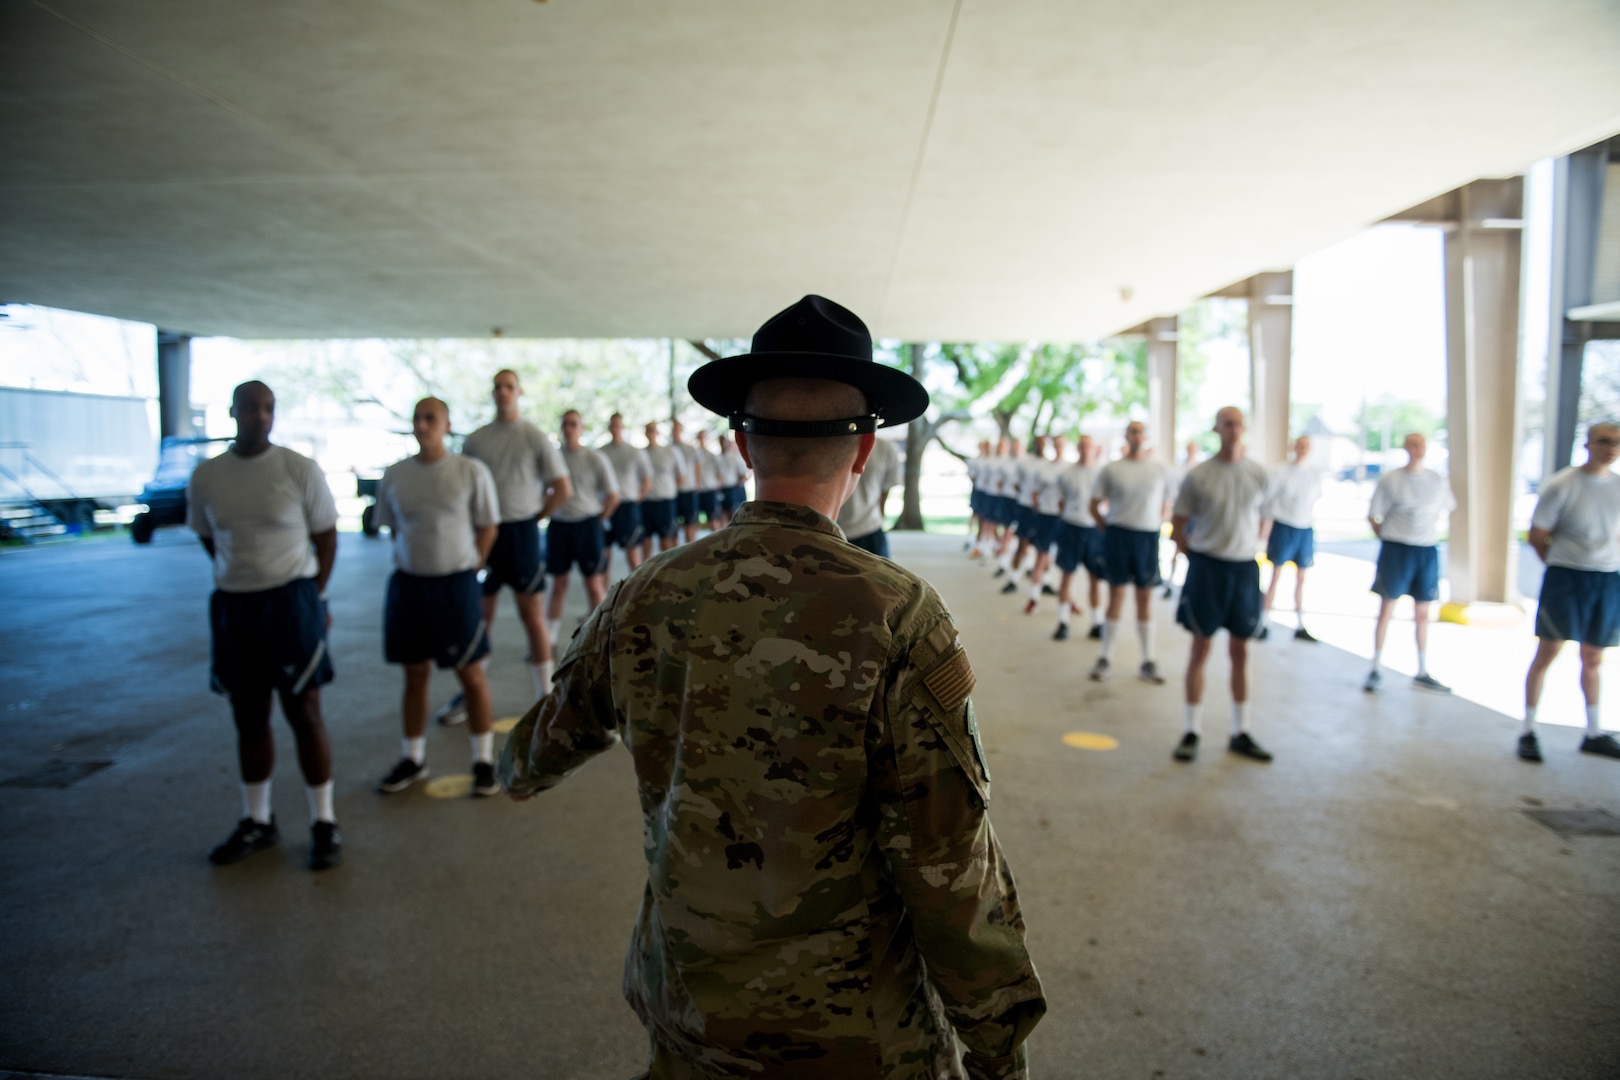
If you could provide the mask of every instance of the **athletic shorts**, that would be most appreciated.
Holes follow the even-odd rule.
[[[1300,528],[1287,525],[1281,522],[1274,522],[1267,545],[1267,559],[1276,566],[1280,567],[1292,561],[1299,569],[1308,569],[1314,564],[1314,530],[1310,528]]]
[[[1187,573],[1177,606],[1176,619],[1180,625],[1200,637],[1213,637],[1218,630],[1225,629],[1235,637],[1252,638],[1258,633],[1262,616],[1262,596],[1259,583],[1259,567],[1255,560],[1229,561],[1189,551]]]
[[[1011,500],[998,494],[986,493],[984,500],[985,514],[993,524],[1005,526],[1010,523],[1009,505],[1017,505]]]
[[[646,535],[662,539],[673,539],[676,533],[677,525],[674,498],[663,500],[645,500],[640,505],[642,525]]]
[[[1162,581],[1159,562],[1160,532],[1136,530],[1110,525],[1103,530],[1103,561],[1108,582],[1115,586],[1130,584],[1143,588],[1159,585]]]
[[[979,489],[973,488],[970,492],[968,503],[971,515],[983,518],[985,515],[983,509],[983,494]]]
[[[1620,644],[1620,573],[1582,570],[1549,565],[1544,574],[1536,620],[1536,637],[1556,641],[1574,640],[1586,645],[1609,649]]]
[[[611,518],[611,522],[605,542],[626,550],[639,544],[645,536],[641,504],[621,501]]]
[[[606,572],[609,555],[604,527],[600,518],[594,516],[574,523],[552,520],[547,531],[547,573],[556,576],[566,574],[575,566],[587,576]]]
[[[728,513],[734,512],[747,502],[747,493],[744,485],[738,484],[728,489],[724,507]]]
[[[210,601],[210,620],[212,633],[211,686],[214,691],[229,697],[257,697],[277,690],[297,695],[330,682],[334,677],[327,640],[326,622],[327,610],[314,579],[305,577],[269,590],[241,593],[214,591]]]
[[[1014,501],[1014,523],[1017,534],[1020,539],[1033,540],[1037,527],[1038,520],[1040,516],[1034,507],[1021,504]]]
[[[890,558],[890,551],[886,532],[881,529],[858,537],[849,537],[849,542],[862,549],[884,558]]]
[[[1031,525],[1028,537],[1031,546],[1038,552],[1050,551],[1056,542],[1061,520],[1059,516],[1040,513],[1036,512],[1031,517]]]
[[[396,570],[389,579],[385,609],[384,644],[385,660],[390,663],[413,664],[431,661],[442,669],[460,669],[486,656],[490,650],[487,626],[483,617],[476,571],[469,570],[442,576],[419,576]]]
[[[698,525],[698,493],[694,491],[686,492],[678,492],[674,503],[676,519],[679,525]]]
[[[718,516],[721,493],[719,489],[696,492],[698,511],[705,520],[712,522]]]
[[[1438,598],[1439,566],[1437,546],[1416,546],[1386,540],[1381,543],[1372,591],[1385,599],[1395,599],[1403,595],[1411,595],[1416,602],[1432,602]]]
[[[1061,572],[1071,574],[1083,567],[1091,577],[1106,579],[1102,550],[1102,530],[1060,521],[1057,535],[1055,560]]]
[[[500,523],[495,542],[486,561],[486,572],[482,584],[483,595],[495,595],[504,587],[510,587],[519,594],[530,595],[540,592],[544,586],[544,570],[540,527],[535,519]]]

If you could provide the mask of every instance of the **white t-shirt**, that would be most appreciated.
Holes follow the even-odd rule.
[[[1277,467],[1271,474],[1265,517],[1295,528],[1304,529],[1313,528],[1315,503],[1321,498],[1325,475],[1323,471],[1311,465],[1287,463]]]
[[[702,473],[699,490],[706,491],[714,491],[726,486],[724,480],[724,471],[720,456],[716,452],[699,447],[697,451],[699,456]]]
[[[256,592],[276,588],[298,579],[313,577],[319,572],[310,537],[335,528],[337,517],[334,499],[320,467],[310,459],[284,447],[274,445],[249,458],[230,450],[198,465],[188,484],[187,523],[199,536],[210,539],[214,547],[214,580],[218,590],[233,593]]]
[[[852,538],[866,536],[882,529],[883,522],[880,505],[883,492],[903,483],[902,457],[891,439],[876,438],[872,452],[854,490],[839,512],[838,523],[846,536]]]
[[[1415,472],[1402,468],[1383,474],[1378,481],[1369,509],[1369,517],[1380,521],[1380,539],[1416,546],[1435,546],[1438,542],[1437,523],[1440,516],[1456,508],[1456,503],[1447,478],[1420,466]]]
[[[678,451],[668,446],[649,446],[646,451],[647,458],[651,471],[652,487],[647,499],[651,501],[662,501],[673,500],[678,492],[677,480],[683,466]]]
[[[562,455],[570,476],[572,491],[570,498],[552,514],[554,520],[569,523],[601,516],[608,493],[619,494],[619,488],[616,475],[611,462],[599,451],[586,447],[575,450],[563,449]]]
[[[1547,565],[1587,571],[1612,572],[1620,570],[1620,475],[1590,476],[1577,467],[1565,467],[1542,486],[1531,522],[1532,527],[1549,531],[1552,535],[1547,557]]]
[[[733,487],[742,485],[747,477],[750,471],[746,462],[742,457],[739,451],[734,447],[722,453],[720,458],[724,472],[724,486]]]
[[[1033,508],[1035,496],[1041,481],[1041,472],[1044,466],[1043,459],[1026,456],[1015,461],[1012,482],[1016,484],[1016,501],[1021,506]]]
[[[682,493],[697,491],[700,487],[699,469],[697,459],[698,449],[693,445],[683,443],[672,444],[670,448],[674,451],[679,466],[677,474],[677,492]]]
[[[626,442],[617,444],[610,442],[598,449],[609,461],[615,472],[619,492],[624,502],[640,502],[643,481],[651,478],[652,472],[646,451]]]
[[[1163,520],[1163,505],[1170,500],[1170,473],[1165,466],[1150,459],[1119,458],[1107,464],[1098,472],[1093,491],[1093,498],[1107,502],[1106,524],[1132,530],[1158,532]]]
[[[1003,497],[1010,497],[1016,494],[1015,487],[1015,476],[1018,462],[1009,457],[992,459],[986,469],[987,490],[992,494]]]
[[[1031,505],[1042,515],[1058,515],[1060,496],[1058,489],[1058,479],[1064,468],[1064,463],[1048,459],[1035,459],[1034,463],[1035,467],[1026,475],[1031,488]]]
[[[530,422],[520,419],[512,422],[494,421],[475,430],[463,442],[463,455],[483,462],[488,468],[495,484],[502,523],[536,518],[543,507],[543,488],[568,474],[556,447],[548,436]]]
[[[1088,528],[1096,527],[1097,523],[1089,508],[1099,467],[1072,463],[1065,467],[1058,477],[1058,493],[1062,503],[1061,517],[1064,522]]]
[[[481,564],[476,545],[476,529],[500,523],[497,489],[490,469],[480,460],[460,454],[447,453],[435,462],[423,463],[414,455],[387,467],[377,487],[377,523],[392,530],[395,565],[401,570],[412,575],[432,577],[479,569]]]
[[[1182,479],[1174,507],[1174,516],[1190,518],[1187,528],[1189,550],[1233,563],[1253,560],[1260,548],[1260,527],[1269,484],[1269,477],[1263,465],[1245,458],[1230,462],[1211,458],[1192,467]]]

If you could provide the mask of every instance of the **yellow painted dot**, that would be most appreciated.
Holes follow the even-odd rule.
[[[425,793],[433,798],[444,799],[455,799],[469,797],[472,786],[472,775],[467,773],[441,776],[431,779],[424,786]]]
[[[496,733],[505,734],[511,732],[518,723],[520,718],[516,716],[499,718],[492,723],[492,730]]]
[[[1119,744],[1117,739],[1103,734],[1084,732],[1071,732],[1062,735],[1062,742],[1066,745],[1078,749],[1098,751],[1109,751],[1117,748]]]

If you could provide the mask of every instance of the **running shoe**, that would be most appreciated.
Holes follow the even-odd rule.
[[[1173,589],[1171,583],[1165,583],[1163,588],[1162,595],[1164,599],[1171,599],[1173,596]]]
[[[1295,640],[1312,643],[1316,643],[1318,639],[1302,626],[1295,631],[1293,636]]]
[[[402,758],[391,771],[377,784],[377,790],[382,793],[395,793],[404,790],[417,781],[424,780],[429,776],[429,771],[425,764],[416,762],[408,758]]]
[[[1092,640],[1102,640],[1103,636],[1103,628],[1101,624],[1091,625],[1087,637]]]
[[[1058,591],[1049,584],[1042,584],[1041,591],[1043,596],[1056,596]]]
[[[1230,738],[1228,751],[1261,762],[1269,762],[1273,760],[1273,756],[1256,742],[1252,738],[1247,732],[1242,732]]]
[[[1068,624],[1064,623],[1060,623],[1057,627],[1053,635],[1053,640],[1062,641],[1068,640],[1070,635],[1070,629]]]
[[[1453,692],[1450,687],[1440,682],[1431,675],[1424,673],[1414,677],[1413,683],[1415,687],[1442,694],[1449,694]]]
[[[1196,732],[1187,731],[1172,754],[1174,760],[1182,762],[1191,762],[1196,758],[1200,741],[1200,737]]]
[[[1089,678],[1093,681],[1103,682],[1108,676],[1110,672],[1110,665],[1107,659],[1099,657],[1089,673]]]
[[[1038,601],[1034,599],[1029,599],[1022,610],[1025,615],[1031,615],[1035,613],[1038,607]]]
[[[316,821],[311,828],[312,840],[309,861],[310,869],[319,871],[334,867],[342,862],[342,837],[336,822]]]
[[[1146,661],[1140,666],[1138,676],[1140,680],[1155,685],[1161,685],[1165,683],[1165,678],[1158,670],[1154,661]]]
[[[1007,572],[1005,567],[999,567],[999,565],[993,577],[998,578],[1004,577]]]
[[[1520,736],[1517,748],[1517,755],[1521,760],[1538,763],[1544,761],[1540,750],[1537,736],[1533,733],[1527,733]]]
[[[275,845],[280,837],[273,817],[269,824],[261,824],[248,817],[244,817],[238,823],[232,834],[222,843],[213,848],[208,856],[211,863],[221,866],[235,863],[254,853]]]
[[[467,714],[463,694],[457,692],[436,714],[436,719],[439,724],[445,726],[459,725],[466,722]]]
[[[499,794],[502,789],[493,764],[486,762],[478,762],[473,765],[473,776],[472,791],[475,796],[486,797]]]
[[[1002,587],[1001,592],[1004,594],[1011,594],[1017,592],[1019,587],[1015,581],[1009,581]]]
[[[1363,690],[1368,693],[1373,693],[1377,692],[1381,685],[1382,679],[1381,672],[1374,670],[1368,674],[1363,686]]]
[[[1612,734],[1604,733],[1596,736],[1584,736],[1580,745],[1580,752],[1615,758],[1620,758],[1620,743]]]
[[[1255,640],[1264,641],[1269,638],[1269,625],[1262,624],[1258,632],[1255,636]]]

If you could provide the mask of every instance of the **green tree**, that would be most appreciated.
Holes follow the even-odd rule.
[[[1417,433],[1431,438],[1442,426],[1442,417],[1420,402],[1396,399],[1388,394],[1374,402],[1366,403],[1358,410],[1357,421],[1367,451],[1379,452],[1399,447],[1407,434]]]

